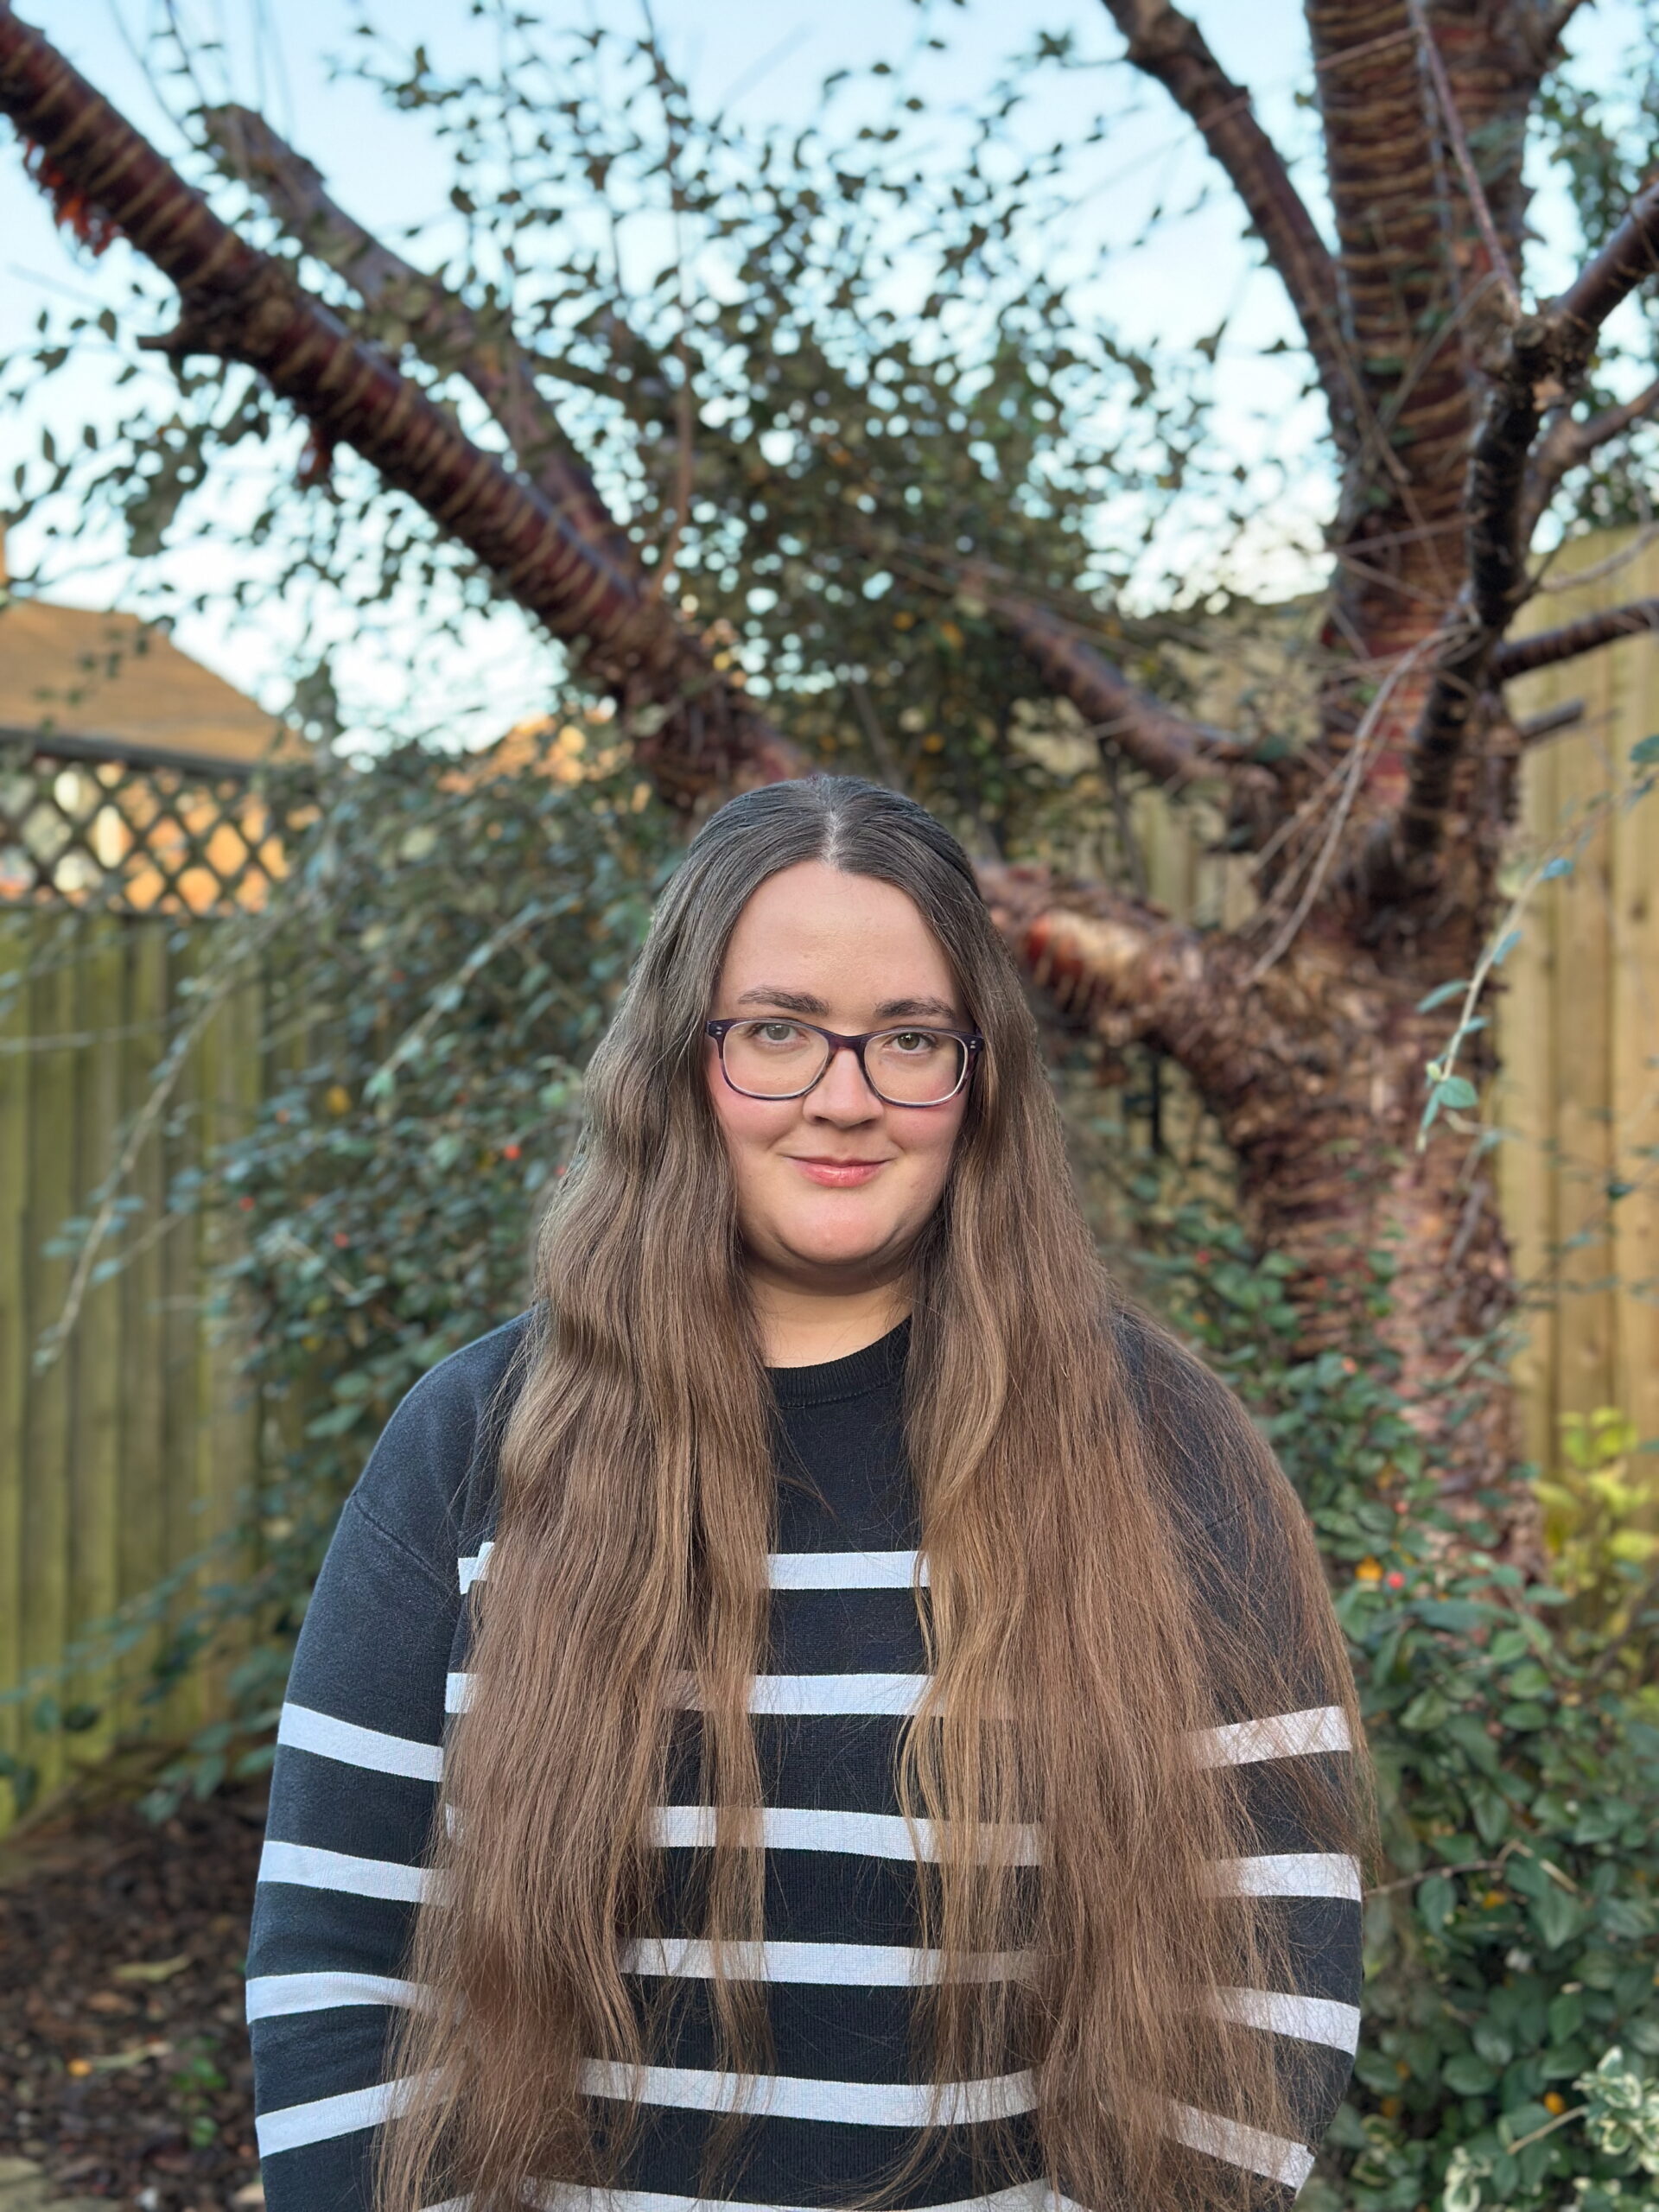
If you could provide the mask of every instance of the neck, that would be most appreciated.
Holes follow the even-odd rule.
[[[766,1363],[770,1366],[795,1367],[818,1364],[852,1354],[879,1340],[903,1320],[910,1306],[906,1284],[897,1280],[855,1291],[829,1294],[752,1274],[750,1287]]]

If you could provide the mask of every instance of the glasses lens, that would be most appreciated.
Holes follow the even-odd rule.
[[[789,1096],[804,1090],[816,1081],[825,1064],[829,1049],[823,1039],[785,1019],[773,1018],[739,1023],[725,1033],[724,1062],[728,1080],[740,1090],[756,1096]]]
[[[870,1039],[865,1056],[870,1078],[878,1093],[893,1103],[919,1105],[939,1103],[951,1096],[962,1081],[967,1050],[958,1039],[944,1033],[918,1028],[900,1028],[880,1033]]]

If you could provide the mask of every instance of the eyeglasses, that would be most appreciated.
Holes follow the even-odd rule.
[[[912,1026],[887,1028],[858,1035],[845,1035],[792,1017],[709,1020],[705,1033],[716,1042],[726,1084],[743,1096],[782,1101],[804,1096],[824,1077],[836,1052],[849,1049],[855,1054],[868,1086],[885,1103],[922,1108],[945,1103],[962,1089],[985,1044],[979,1033]]]

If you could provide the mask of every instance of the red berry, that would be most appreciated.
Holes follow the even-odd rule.
[[[337,1230],[334,1235],[333,1242],[337,1248],[344,1249],[348,1246],[351,1241],[349,1235],[342,1230]]]
[[[1385,1579],[1388,1587],[1396,1589],[1405,1586],[1406,1578],[1403,1573],[1398,1570],[1389,1571]]]
[[[517,1142],[506,1144],[503,1148],[503,1157],[510,1161],[516,1161],[521,1155],[521,1147]]]

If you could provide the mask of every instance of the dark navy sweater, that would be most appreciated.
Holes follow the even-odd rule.
[[[901,1391],[908,1331],[903,1326],[872,1347],[822,1366],[773,1370],[779,1474],[771,1656],[751,1697],[765,1791],[766,1943],[753,1967],[766,1985],[775,2070],[741,2087],[747,2112],[724,2192],[744,2207],[836,2207],[875,2190],[892,2207],[1035,2206],[1045,2198],[1028,2074],[947,2085],[942,2101],[912,2063],[912,2005],[933,1962],[915,1948],[918,1859],[894,1794],[894,1746],[925,1666],[916,1606],[918,1516],[901,1436]],[[385,2050],[392,2010],[416,1996],[403,1976],[449,1728],[466,1705],[469,1586],[488,1570],[495,1502],[495,1450],[526,1315],[442,1361],[396,1410],[344,1512],[307,1616],[283,1710],[247,1970],[262,2169],[269,2212],[366,2212],[374,2129],[396,2113]],[[1172,2124],[1196,2153],[1250,2167],[1284,2202],[1300,2188],[1347,2081],[1358,2030],[1359,1878],[1353,1860],[1300,1830],[1271,1782],[1286,1758],[1350,1764],[1341,1710],[1315,1706],[1211,1730],[1206,1756],[1261,1782],[1258,1854],[1230,1863],[1221,1884],[1286,1916],[1296,1989],[1222,1993],[1228,2010],[1276,2039],[1306,2140],[1293,2142],[1179,2106]],[[741,2091],[720,2069],[691,1897],[713,1815],[696,1802],[696,1759],[684,1759],[658,1815],[664,1933],[624,1961],[652,1987],[678,1977],[668,2049],[653,2054],[617,2212],[688,2212],[701,2197],[708,2133]],[[924,2127],[938,2154],[895,2192],[881,2188]],[[585,2082],[597,2111],[638,2085],[594,2063]]]

